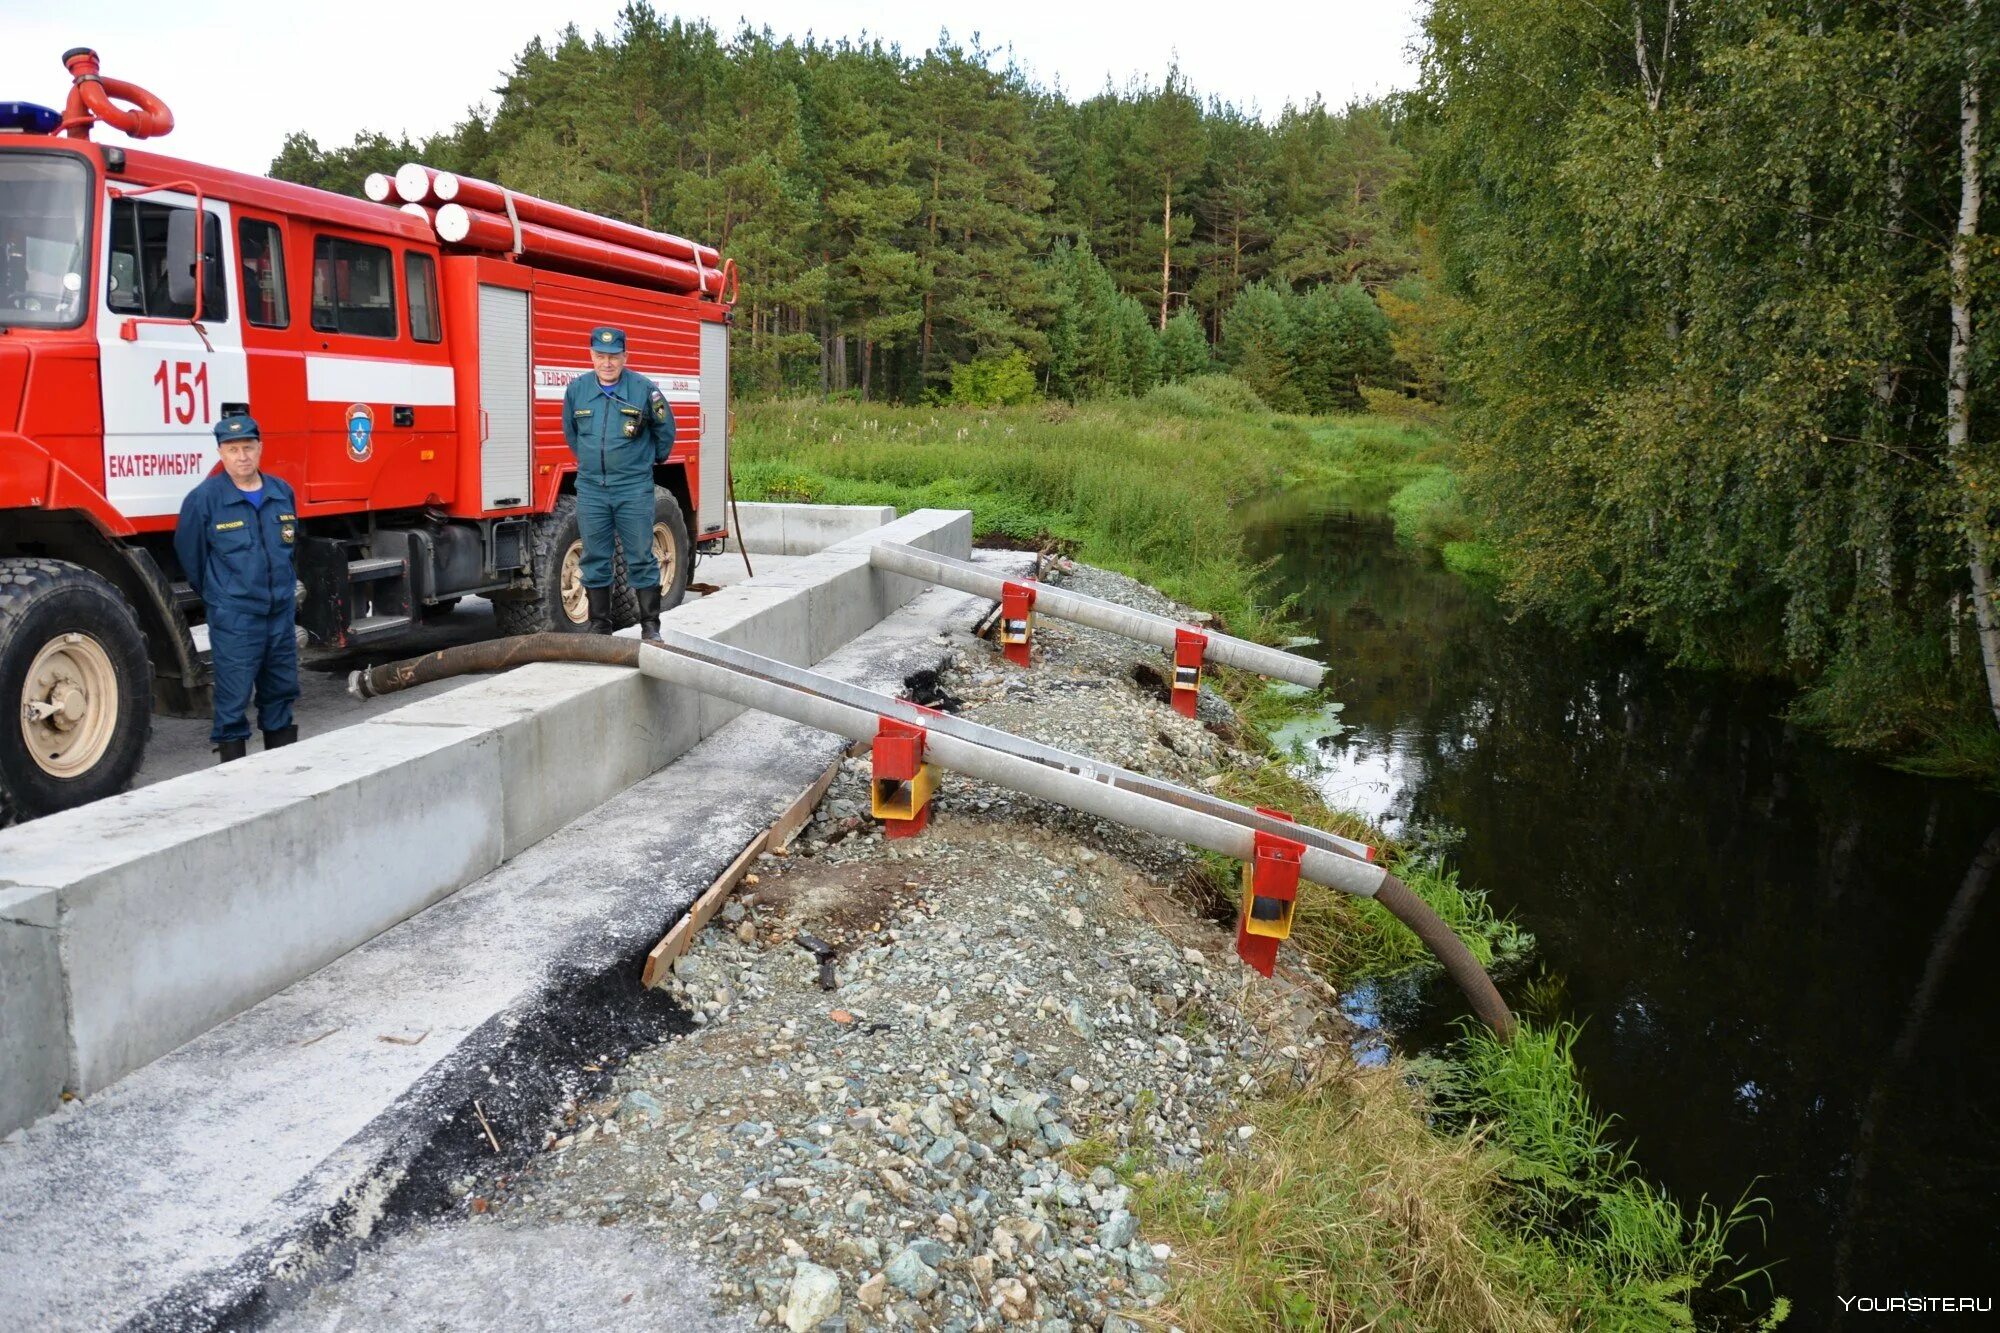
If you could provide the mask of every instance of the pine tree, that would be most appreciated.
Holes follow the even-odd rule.
[[[1393,359],[1387,319],[1358,281],[1339,285],[1322,285],[1294,298],[1292,314],[1292,383],[1310,412],[1356,411],[1364,404],[1359,389],[1363,383],[1380,383],[1387,377]]]
[[[1211,358],[1208,342],[1197,317],[1189,310],[1183,309],[1170,318],[1160,337],[1160,378],[1167,382],[1175,382],[1209,372]]]
[[[1305,404],[1294,382],[1291,361],[1293,349],[1292,302],[1287,291],[1266,281],[1249,286],[1234,302],[1226,317],[1226,349],[1233,374],[1247,382],[1267,404],[1280,411],[1297,411]]]

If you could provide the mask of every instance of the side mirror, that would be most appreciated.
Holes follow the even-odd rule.
[[[198,244],[198,215],[190,209],[174,209],[168,216],[167,261],[167,294],[169,303],[176,307],[194,307],[197,287],[195,274]]]

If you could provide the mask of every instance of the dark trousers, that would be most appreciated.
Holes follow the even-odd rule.
[[[585,588],[610,588],[614,579],[614,538],[623,548],[628,586],[635,589],[659,586],[660,568],[652,549],[656,494],[650,478],[638,484],[606,488],[579,482],[576,491],[579,532],[584,548],[580,574]]]
[[[249,739],[248,711],[254,688],[260,730],[269,732],[293,725],[293,703],[299,695],[298,657],[293,608],[266,614],[224,608],[209,608],[207,619],[212,660],[215,711],[210,740],[215,743]]]

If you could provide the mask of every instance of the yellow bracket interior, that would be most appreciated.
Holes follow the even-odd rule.
[[[1246,934],[1282,940],[1290,936],[1297,897],[1290,900],[1263,898],[1262,902],[1279,910],[1277,915],[1259,918],[1255,910],[1259,900],[1254,890],[1252,866],[1246,862],[1242,870],[1243,897],[1241,907],[1241,921]]]
[[[931,763],[921,763],[915,777],[907,781],[879,779],[871,781],[871,814],[878,820],[912,820],[930,801],[937,787],[936,771]]]

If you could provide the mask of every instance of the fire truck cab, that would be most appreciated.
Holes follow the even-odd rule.
[[[659,561],[666,607],[684,595],[697,549],[718,549],[725,532],[729,308],[725,302],[547,270],[510,257],[449,252],[422,219],[385,205],[92,141],[70,112],[0,102],[0,772],[0,811],[33,816],[121,791],[140,763],[153,712],[200,717],[212,707],[205,657],[192,630],[203,614],[175,561],[171,537],[182,498],[217,465],[212,426],[225,414],[247,410],[262,426],[265,470],[291,483],[300,505],[298,623],[311,644],[340,649],[390,636],[470,593],[491,599],[503,634],[586,627],[571,459],[558,419],[564,387],[589,369],[587,329],[613,323],[628,330],[629,366],[654,378],[671,403],[678,435],[672,459],[657,469],[653,550],[622,556]],[[636,617],[622,562],[614,606],[623,624]]]

